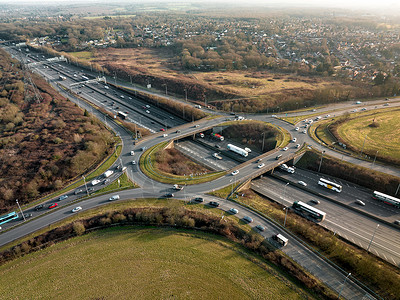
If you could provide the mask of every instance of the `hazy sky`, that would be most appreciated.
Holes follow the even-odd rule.
[[[347,7],[364,9],[362,8],[370,8],[374,7],[382,9],[391,9],[391,13],[396,13],[400,14],[400,0],[378,0],[380,1],[372,0],[201,0],[144,0],[0,0],[0,4],[61,4],[80,3],[84,4],[93,3],[114,3],[118,2],[123,3],[131,3],[172,2],[178,3],[197,2],[222,3],[230,3],[238,5],[270,5],[277,4],[280,6],[284,5],[291,6],[304,6],[327,7],[333,7],[342,8]]]

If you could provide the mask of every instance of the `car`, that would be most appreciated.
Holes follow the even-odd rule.
[[[201,125],[197,124],[194,126],[196,128],[200,126]]]
[[[131,152],[130,150],[130,155],[133,156],[135,154],[133,150]]]
[[[150,108],[150,105],[145,105],[146,108]]]
[[[165,130],[166,129],[162,128],[159,130],[164,132]]]
[[[357,109],[355,109],[350,112],[354,113],[357,112]]]
[[[63,200],[68,198],[68,195],[63,195],[59,197],[59,201]]]
[[[316,109],[312,109],[312,112],[316,112]]]
[[[172,116],[168,117],[173,120],[175,118]]]
[[[41,204],[34,207],[35,212],[36,211],[37,211],[43,208],[45,206]]]
[[[265,165],[266,164],[262,163],[258,165],[258,168],[261,168],[265,166]]]
[[[244,221],[248,223],[252,223],[253,221],[253,219],[252,218],[248,216],[244,216],[243,218],[243,222]]]
[[[96,180],[91,181],[91,183],[93,186],[98,184],[99,182],[100,184],[100,180],[94,179]]]
[[[88,191],[89,193],[94,191],[94,189],[95,188],[91,187],[87,189],[89,190]]]
[[[116,109],[119,109],[119,106],[116,106]]]
[[[75,213],[83,209],[81,208],[83,207],[79,206],[73,209],[72,210],[73,213]]]
[[[141,150],[141,151],[145,151],[147,148],[146,147],[142,147]]]
[[[315,199],[312,199],[310,202],[314,204],[320,204],[320,201]]]
[[[271,115],[271,117],[276,118],[278,116],[276,115]]]
[[[234,176],[238,174],[239,174],[239,170],[236,170],[231,173],[233,176]]]
[[[281,150],[286,151],[290,148],[286,147],[285,147]]]
[[[221,146],[216,144],[215,147],[219,149],[221,148]]]
[[[262,160],[262,158],[259,158],[257,161],[257,163],[261,162]]]
[[[260,231],[265,231],[265,227],[261,225],[257,225],[254,227]]]
[[[389,103],[386,103],[382,106],[389,106]]]
[[[303,130],[302,133],[306,134],[307,132],[307,130]]]
[[[172,193],[166,193],[164,196],[164,197],[169,198],[174,197],[174,194]]]
[[[32,213],[26,213],[28,214],[24,214],[25,219],[32,217]]]
[[[176,133],[180,133],[182,131],[180,130],[176,130]]]
[[[304,186],[308,186],[306,185],[308,184],[303,181],[298,181],[298,184]]]
[[[394,224],[399,225],[400,225],[400,220],[396,220],[395,219]]]
[[[135,165],[136,163],[136,161],[132,161],[132,165]]]
[[[193,199],[193,201],[198,202],[204,202],[204,199],[201,197],[197,197]]]
[[[50,209],[54,208],[58,206],[58,203],[53,203],[49,205],[48,208],[49,209]]]
[[[124,98],[123,94],[122,96],[121,94],[120,98]]]
[[[234,208],[230,208],[229,211],[229,213],[233,214],[237,214],[238,212],[238,210]]]
[[[363,111],[364,111],[368,110],[365,108],[360,109]]]
[[[219,203],[215,201],[211,201],[210,203],[209,201],[209,205],[214,207],[218,207],[220,204]]]
[[[120,196],[119,195],[115,195],[111,197],[107,200],[111,201],[118,200],[120,199]]]
[[[299,127],[295,127],[295,131],[298,131],[299,129]]]
[[[168,135],[169,134],[165,133],[164,132],[163,137],[168,137]]]
[[[282,157],[282,154],[278,154],[280,155],[277,155],[275,159],[278,160]]]
[[[361,104],[363,102],[359,101],[356,101],[356,104]]]
[[[389,98],[385,98],[385,100],[388,100],[386,101],[391,100]]]
[[[109,180],[108,178],[104,180],[103,183],[105,185],[110,182],[110,178]]]
[[[148,110],[144,111],[148,114],[150,114],[150,111]]]
[[[329,118],[330,116],[328,113],[325,117],[325,118]]]
[[[300,148],[300,144],[296,144],[295,148]]]
[[[355,202],[357,204],[363,206],[365,206],[365,203],[362,201],[357,199]]]
[[[292,140],[292,142],[296,142],[297,140],[297,138],[295,136]]]

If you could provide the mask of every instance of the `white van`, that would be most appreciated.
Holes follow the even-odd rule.
[[[119,195],[116,195],[112,196],[110,199],[109,197],[109,201],[119,200],[120,198],[120,196]]]

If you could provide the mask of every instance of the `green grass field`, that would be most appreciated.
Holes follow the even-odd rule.
[[[139,299],[300,299],[299,290],[292,284],[264,263],[240,247],[221,237],[200,232],[179,230],[123,227],[101,230],[57,244],[49,248],[12,261],[0,267],[0,293],[10,299]]]
[[[361,115],[354,119],[348,121],[339,126],[338,133],[345,142],[352,145],[361,151],[364,145],[363,152],[375,153],[379,151],[379,157],[389,157],[400,160],[400,128],[399,124],[400,116],[400,109],[374,113],[366,115]],[[380,127],[370,127],[374,120]]]

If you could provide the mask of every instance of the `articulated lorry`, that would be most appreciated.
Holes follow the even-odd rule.
[[[227,149],[238,154],[243,155],[241,156],[246,157],[248,156],[248,152],[246,150],[231,144],[228,144],[227,147]]]

